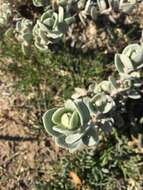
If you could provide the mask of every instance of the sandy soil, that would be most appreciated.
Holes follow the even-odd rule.
[[[52,163],[58,159],[58,155],[60,155],[59,149],[53,144],[49,141],[49,137],[45,135],[41,129],[37,129],[38,124],[35,128],[36,118],[36,111],[27,104],[30,94],[27,96],[15,90],[15,85],[18,78],[4,69],[3,64],[6,66],[11,64],[11,60],[5,59],[0,64],[0,113],[0,190],[31,190],[34,186],[35,181],[44,178],[45,181],[49,179],[49,171],[50,173]]]

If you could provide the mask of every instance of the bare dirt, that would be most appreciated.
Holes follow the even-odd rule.
[[[34,188],[34,184],[36,180],[43,179],[46,181],[50,179],[50,173],[52,170],[51,166],[58,158],[61,153],[57,147],[49,141],[49,137],[47,137],[39,127],[34,124],[37,123],[36,112],[38,111],[28,105],[28,100],[31,95],[30,94],[27,96],[15,90],[15,85],[18,78],[10,73],[4,69],[3,64],[7,65],[11,64],[11,60],[6,59],[0,62],[0,118],[0,190],[30,190]]]

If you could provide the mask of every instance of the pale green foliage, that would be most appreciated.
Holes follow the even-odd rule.
[[[44,7],[50,5],[51,2],[52,2],[51,0],[33,0],[33,5],[37,7]],[[56,3],[58,3],[59,5],[63,5],[63,6],[67,4],[68,0],[55,0]],[[54,1],[54,0],[53,1]]]
[[[122,54],[116,54],[115,59],[115,64],[118,71],[122,74],[128,74],[133,71],[141,68],[142,66],[143,68],[143,45],[133,44],[128,46],[123,50]]]
[[[114,106],[115,103],[114,102],[112,98],[108,95],[107,95],[103,92],[99,93],[98,93],[90,100],[89,104],[90,108],[91,109],[96,112],[98,112],[98,111],[104,114],[109,112]]]
[[[39,7],[43,7],[43,11],[42,15],[38,15],[35,20],[33,24],[33,29],[31,29],[32,21],[28,21],[30,22],[27,27],[26,19],[19,24],[19,20],[15,30],[20,33],[19,37],[22,44],[22,49],[24,53],[28,53],[29,45],[25,45],[25,42],[31,44],[31,40],[25,40],[25,34],[29,38],[33,37],[33,41],[35,45],[39,50],[44,51],[48,50],[50,45],[59,43],[66,38],[64,38],[69,30],[70,24],[75,23],[79,20],[85,25],[88,23],[89,19],[96,21],[99,14],[105,14],[111,21],[115,23],[116,19],[112,17],[112,12],[127,12],[131,10],[134,6],[136,4],[136,0],[128,0],[128,2],[121,0],[120,1],[114,0],[99,0],[95,1],[91,0],[59,0],[55,1],[45,0],[33,0],[33,5]],[[20,29],[24,27],[24,30]],[[26,28],[31,28],[29,29]]]
[[[137,2],[137,0],[127,0],[129,1],[121,0],[99,0],[95,1],[91,0],[77,0],[79,1],[72,0],[70,4],[69,9],[71,8],[72,9],[73,4],[76,4],[77,2],[77,6],[74,6],[77,8],[77,12],[82,23],[85,24],[85,19],[86,21],[87,16],[92,16],[90,17],[94,20],[96,20],[99,14],[104,14],[109,17],[109,18],[111,22],[116,22],[112,15],[112,12],[120,12],[129,13],[135,6]],[[70,1],[67,1],[67,5],[68,3]]]
[[[10,3],[0,3],[0,26],[3,26],[8,24],[8,21],[12,14],[12,12],[11,8]]]
[[[115,57],[115,65],[119,73],[120,73],[121,83],[122,90],[128,90],[128,96],[132,98],[137,99],[140,97],[140,94],[137,89],[142,85],[140,78],[141,78],[140,73],[137,71],[143,67],[143,44],[139,45],[140,44],[133,44],[128,46],[123,50],[122,54],[116,54]]]
[[[50,0],[33,0],[34,7],[35,6],[39,7],[46,6],[50,3]]]
[[[57,0],[59,1],[55,1],[58,6],[63,6],[66,13],[71,14],[72,11],[75,14],[73,15],[78,15],[82,23],[85,24],[86,22],[87,16],[90,16],[95,21],[99,14],[103,14],[107,15],[112,22],[115,22],[115,20],[112,16],[112,11],[128,13],[134,8],[137,2],[137,0],[126,0],[128,1],[122,0],[95,0],[97,1],[91,0]],[[33,0],[33,4],[36,6],[43,6],[50,5],[49,1],[43,0]]]
[[[137,99],[141,98],[142,79],[140,73],[140,71],[135,69],[141,69],[143,66],[143,50],[142,45],[134,44],[128,46],[124,49],[122,54],[115,54],[115,64],[119,73],[119,77],[120,78],[116,79],[111,75],[108,80],[103,81],[100,83],[91,85],[89,89],[86,93],[81,92],[82,95],[77,96],[77,94],[73,96],[71,100],[67,100],[63,108],[54,108],[46,112],[43,117],[44,126],[47,132],[51,135],[55,137],[56,143],[60,146],[68,149],[73,151],[80,148],[84,145],[91,146],[96,145],[100,139],[104,137],[103,132],[105,134],[109,134],[114,126],[123,126],[124,122],[120,113],[122,113],[125,108],[124,106],[128,98]],[[123,53],[125,59],[119,59]],[[128,59],[127,63],[126,61],[127,57]],[[124,64],[121,67],[120,64]],[[129,61],[130,63],[128,66]]]
[[[88,126],[87,123],[89,121],[90,115],[88,109],[82,100],[75,100],[77,101],[68,100],[67,102],[66,100],[64,107],[60,108],[54,108],[46,112],[43,117],[44,126],[47,132],[55,137],[56,143],[65,148],[67,148],[71,150],[74,150],[78,148],[84,143],[87,143],[83,140],[87,137],[88,139],[88,135],[91,129],[93,131],[97,129],[95,128],[91,128],[91,126]],[[95,139],[96,137],[96,132],[95,134]],[[86,124],[86,126],[83,125]]]
[[[46,50],[48,49],[48,45],[52,43],[56,43],[61,39],[68,29],[68,25],[72,22],[73,18],[66,15],[65,15],[63,7],[59,6],[58,11],[58,13],[53,11],[52,9],[49,9],[45,12],[43,14],[37,21],[37,22],[34,27],[33,32],[33,33],[35,44],[36,47],[41,50]]]
[[[32,31],[33,25],[32,21],[28,20],[30,19],[25,19],[25,18],[21,20],[16,23],[16,37],[19,42],[21,42],[22,50],[24,54],[26,54],[30,53],[30,46],[32,42]]]
[[[109,1],[103,0],[97,0],[97,2],[99,9],[102,12],[100,13],[105,13],[105,14],[112,10],[112,9],[118,11],[125,12],[127,13],[133,9],[137,2],[137,0],[107,0]]]

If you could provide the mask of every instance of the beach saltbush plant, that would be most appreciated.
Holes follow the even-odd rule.
[[[143,66],[143,44],[131,44],[126,47],[121,54],[115,54],[115,66],[118,72],[118,77],[110,76],[108,80],[105,80],[98,84],[94,83],[90,86],[88,90],[83,94],[74,94],[70,99],[66,101],[63,107],[59,107],[53,108],[49,110],[44,114],[43,119],[44,127],[48,134],[52,135],[58,145],[68,149],[72,152],[85,146],[93,146],[97,144],[105,135],[109,135],[114,127],[123,127],[124,123],[122,116],[125,111],[125,104],[128,99],[140,99],[142,96],[142,88],[143,86],[141,74],[141,69]]]
[[[9,20],[12,15],[12,12],[10,4],[11,3],[5,2],[1,3],[0,4],[0,27],[5,26],[7,25]]]
[[[73,22],[74,18],[67,15],[66,15],[62,6],[59,6],[58,8],[58,12],[54,12],[51,8],[48,8],[37,21],[33,29],[33,33],[35,45],[37,48],[44,51],[48,49],[48,45],[53,43],[57,43],[63,36],[66,32],[70,23]]]
[[[97,1],[91,0],[55,0],[51,1],[47,0],[33,0],[33,5],[39,8],[42,7],[43,11],[42,14],[38,14],[34,21],[31,20],[30,26],[25,23],[26,20],[21,19],[17,25],[20,26],[24,26],[24,31],[22,28],[22,35],[27,37],[27,29],[28,31],[28,36],[31,36],[32,36],[34,45],[41,51],[48,51],[51,44],[60,44],[61,41],[66,41],[68,34],[71,24],[75,24],[80,23],[85,26],[89,24],[89,21],[94,21],[95,23],[100,14],[108,17],[111,22],[116,23],[116,14],[130,14],[131,10],[134,8],[138,1],[136,0],[130,0],[126,1],[122,0],[119,1],[115,0],[95,0]],[[18,38],[22,44],[22,48],[25,52],[25,38]],[[21,36],[21,27],[16,27],[17,36]],[[32,42],[30,37],[30,40],[26,40],[26,45],[28,41],[30,47]],[[29,30],[31,33],[30,35]]]
[[[32,42],[33,38],[32,33],[33,24],[31,20],[23,18],[24,19],[19,20],[16,24],[16,33],[15,35],[18,41],[21,42],[22,52],[27,55],[28,54],[30,53],[30,46]]]

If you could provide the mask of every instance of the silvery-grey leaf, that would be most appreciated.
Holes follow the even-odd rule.
[[[89,129],[82,138],[83,143],[88,146],[92,146],[98,144],[99,140],[98,135],[98,126],[91,126]]]
[[[123,64],[120,58],[120,55],[122,54],[115,54],[115,58],[114,58],[116,69],[117,69],[119,73],[124,73],[125,66]]]
[[[80,140],[82,138],[83,134],[84,133],[76,133],[74,134],[69,135],[65,138],[65,142],[68,144],[71,144],[76,142]]]
[[[57,109],[58,108],[54,108],[49,110],[42,116],[44,117],[42,117],[45,130],[51,135],[54,136],[60,136],[61,134],[60,133],[53,130],[54,123],[52,122],[52,118],[53,114]]]

